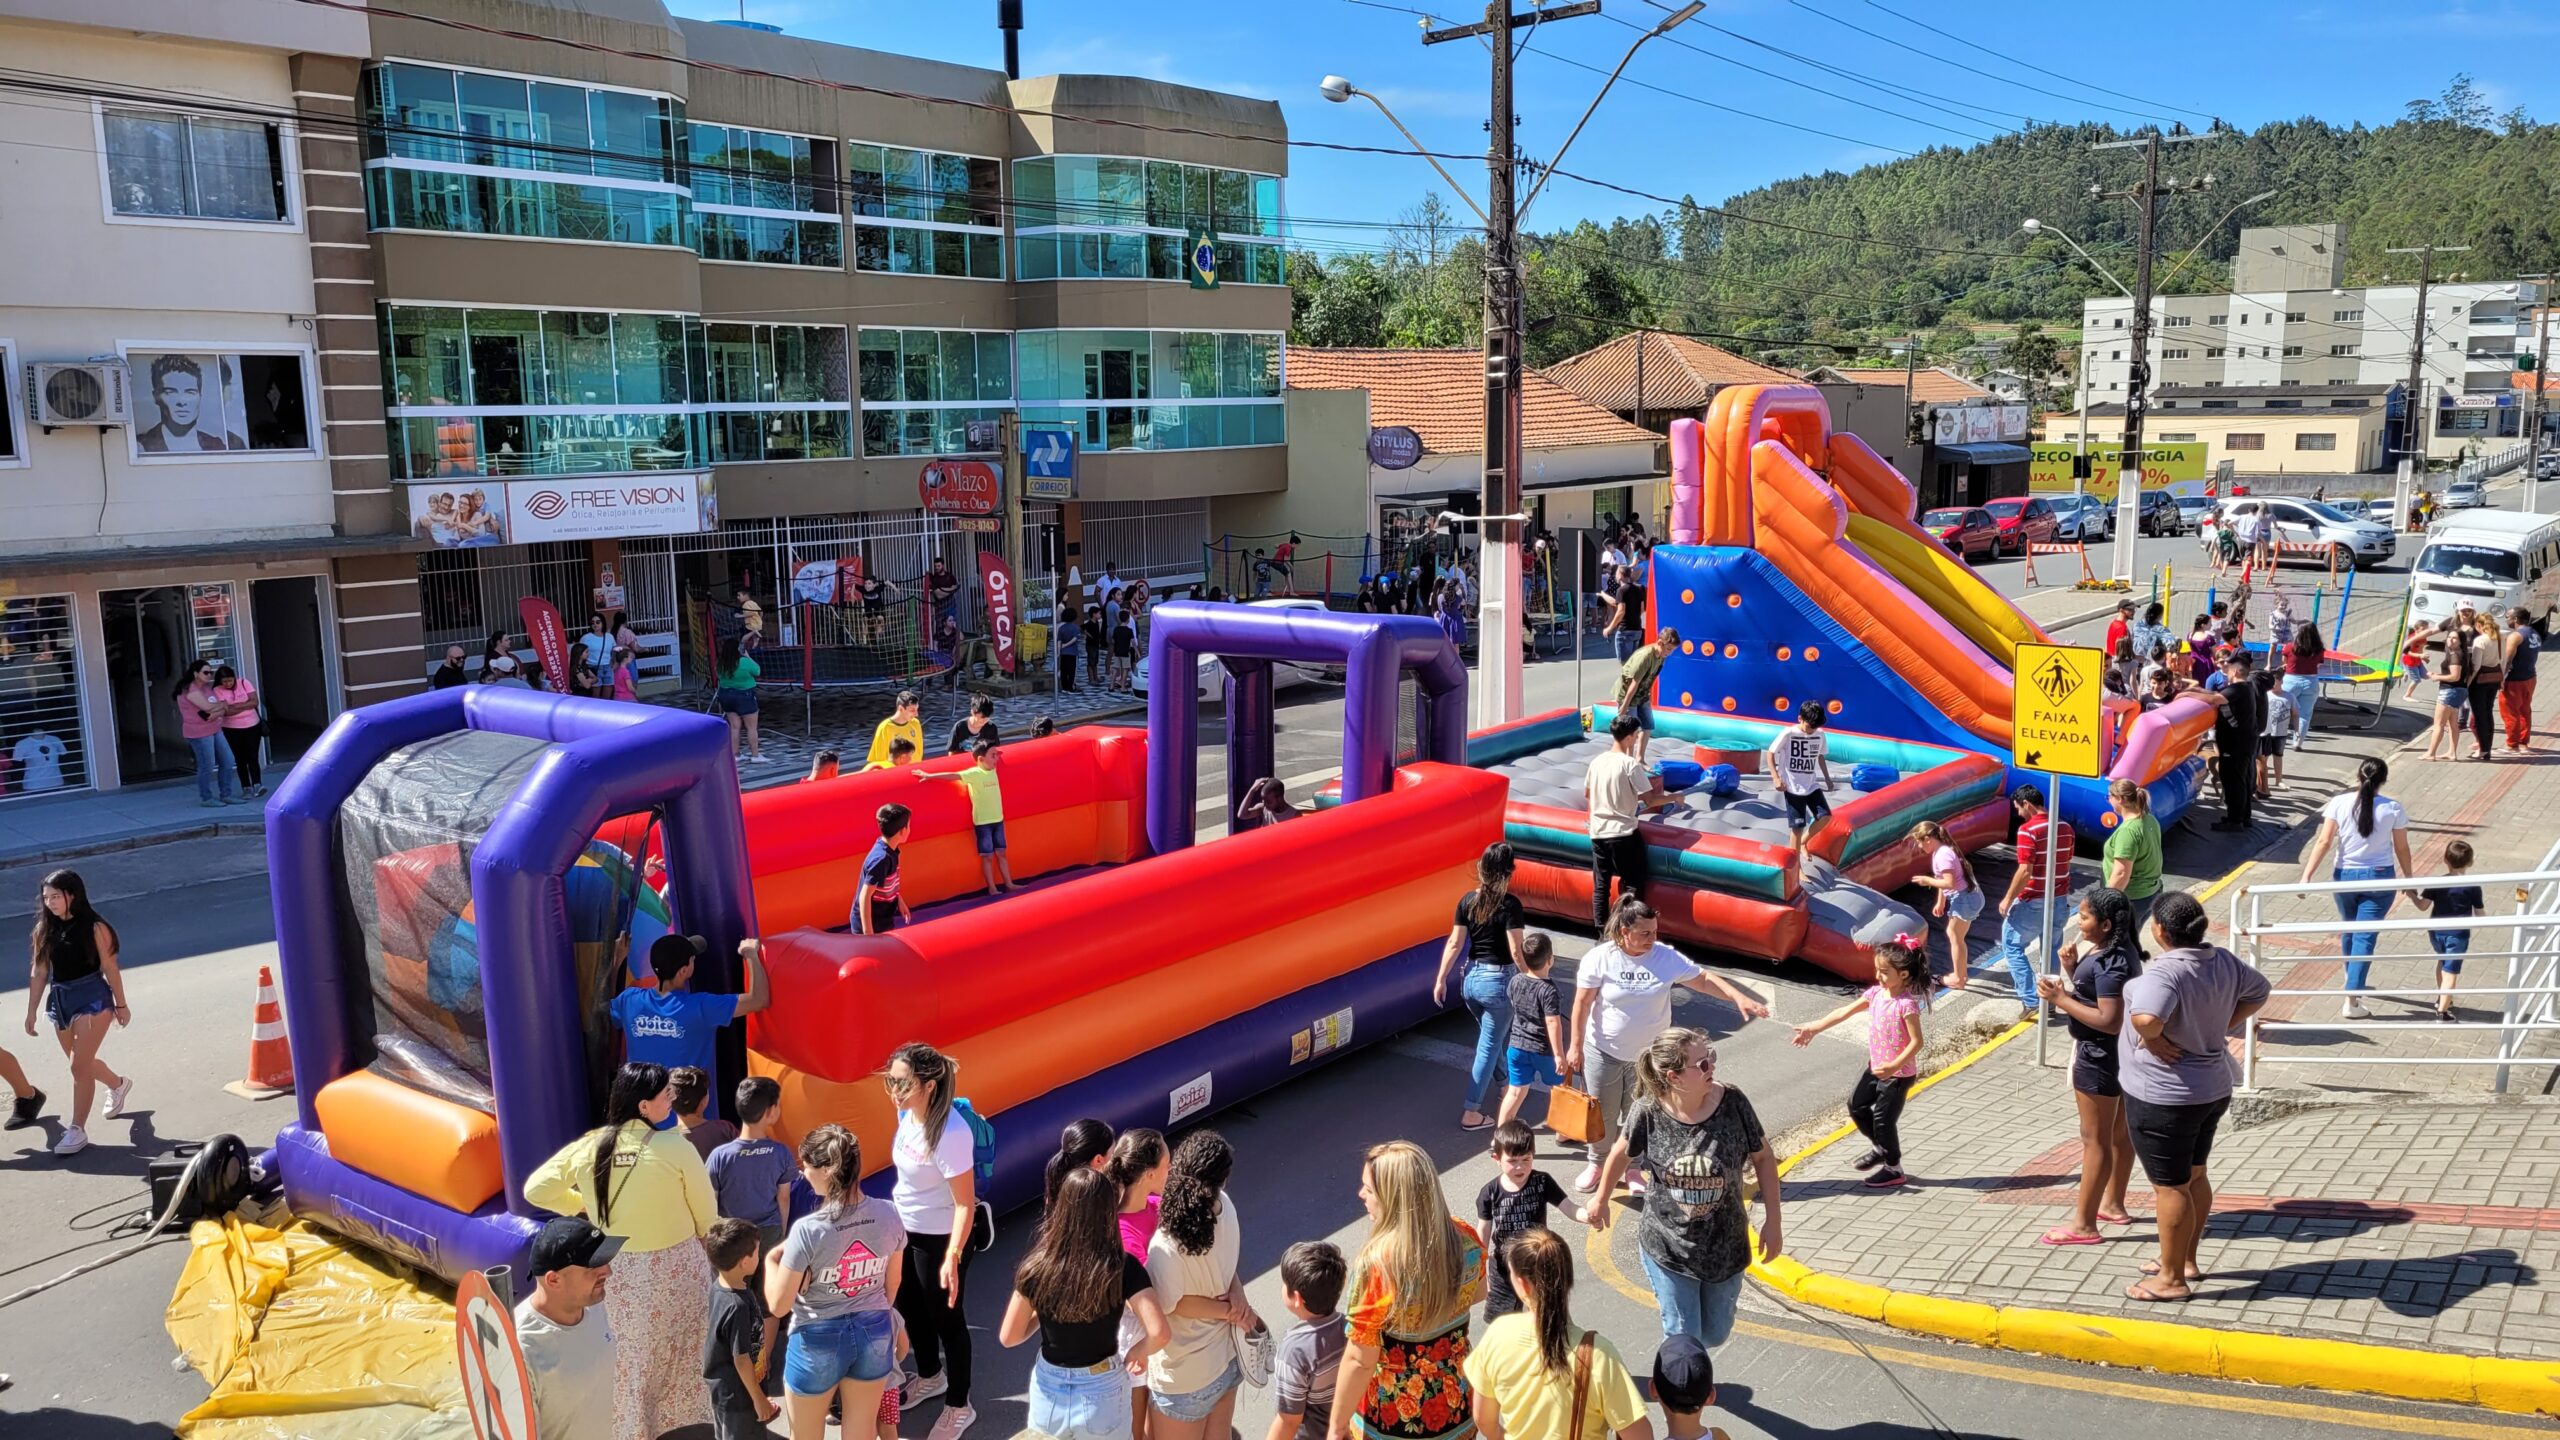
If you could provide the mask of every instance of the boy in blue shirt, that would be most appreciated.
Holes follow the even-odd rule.
[[[770,997],[758,939],[742,939],[738,951],[749,983],[745,995],[692,993],[687,987],[697,961],[708,949],[703,937],[669,934],[652,943],[647,959],[653,985],[627,988],[613,998],[609,1008],[615,1024],[626,1035],[626,1061],[658,1064],[670,1070],[688,1066],[716,1074],[715,1042],[719,1027],[766,1008]],[[716,1116],[716,1107],[706,1105],[706,1115]]]
[[[2437,960],[2439,987],[2434,1013],[2440,1021],[2455,1021],[2452,999],[2469,945],[2470,928],[2428,931]],[[2417,904],[2438,920],[2460,919],[2484,913],[2487,905],[2481,886],[2445,884],[2418,891]],[[2476,861],[2473,849],[2466,841],[2456,840],[2448,844],[2443,857],[2449,879],[2458,878]]]

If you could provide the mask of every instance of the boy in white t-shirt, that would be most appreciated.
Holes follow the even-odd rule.
[[[1833,782],[1827,763],[1827,740],[1821,733],[1828,717],[1821,701],[1808,699],[1798,709],[1798,723],[1779,734],[1767,751],[1770,769],[1785,800],[1797,861],[1801,867],[1809,840],[1832,815],[1826,792]]]

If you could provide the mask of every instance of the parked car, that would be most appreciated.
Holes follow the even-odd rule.
[[[1273,690],[1277,691],[1298,685],[1321,682],[1338,677],[1328,673],[1325,667],[1274,661],[1271,666]],[[1195,694],[1203,700],[1216,700],[1224,694],[1224,669],[1218,656],[1204,653],[1196,659]],[[1321,599],[1310,597],[1259,599],[1248,603],[1256,608],[1301,609],[1321,612],[1328,608]],[[1131,676],[1134,694],[1145,696],[1149,690],[1148,660],[1142,649]]]
[[[2223,517],[2226,524],[2262,508],[2274,520],[2274,540],[2283,545],[2313,545],[2325,548],[2279,555],[2279,565],[2287,560],[2343,568],[2376,564],[2389,559],[2396,548],[2397,533],[2389,524],[2358,517],[2323,503],[2297,499],[2246,497],[2226,503]]]
[[[2172,535],[2179,533],[2181,522],[2176,498],[2164,488],[2141,491],[2139,516],[2140,532],[2146,536]]]
[[[2092,541],[2110,538],[2114,528],[2115,506],[2095,494],[2082,494],[2074,496],[2056,496],[2050,502],[2058,516],[2057,538],[2064,541]]]
[[[2538,479],[2549,479],[2560,478],[2560,450],[2547,450],[2540,455],[2534,465],[2534,476]]]
[[[2177,528],[2170,533],[2191,533],[2199,530],[2206,515],[2214,509],[2216,502],[2213,497],[2199,496],[2175,496],[2175,505],[2178,517]]]
[[[2386,495],[2367,500],[2358,512],[2364,520],[2396,527],[2400,516],[2393,497]]]
[[[2051,502],[2041,497],[2011,496],[1991,500],[1984,506],[1998,526],[1998,553],[2022,554],[2029,543],[2054,543],[2061,523]]]
[[[1960,558],[1970,563],[1979,555],[1996,558],[2001,548],[1999,525],[1983,507],[1950,507],[1928,511],[1921,517],[1920,526]]]
[[[2485,508],[2488,503],[2485,483],[2478,480],[2458,480],[2448,485],[2440,498],[2440,507],[2444,509],[2464,509]]]

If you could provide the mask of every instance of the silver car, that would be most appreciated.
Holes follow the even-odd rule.
[[[2377,564],[2390,559],[2396,547],[2397,535],[2391,526],[2352,515],[2321,502],[2283,497],[2249,497],[2228,501],[2222,510],[2225,524],[2261,509],[2274,521],[2273,540],[2292,548],[2278,560],[2323,565],[2334,569]]]
[[[2052,502],[2059,521],[2056,534],[2057,541],[2090,541],[2111,538],[2114,529],[2115,508],[2095,495],[2083,494],[2076,496],[2056,496]]]
[[[2441,498],[2442,507],[2446,509],[2485,508],[2488,503],[2485,483],[2478,480],[2460,480],[2447,486]]]

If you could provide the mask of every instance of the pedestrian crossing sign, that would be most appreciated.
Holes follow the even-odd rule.
[[[2104,700],[2102,652],[2095,648],[2026,643],[2016,646],[2013,675],[2013,762],[2023,770],[2095,778],[2102,773]]]

